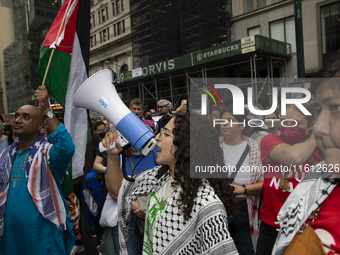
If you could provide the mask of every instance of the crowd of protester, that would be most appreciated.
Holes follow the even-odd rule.
[[[0,242],[0,254],[81,254],[85,248],[83,234],[96,238],[99,254],[240,254],[244,255],[289,254],[340,254],[339,212],[340,140],[340,56],[336,55],[328,61],[311,82],[312,101],[302,104],[312,115],[305,115],[296,105],[287,105],[286,114],[282,116],[278,109],[272,114],[261,116],[251,113],[246,105],[243,115],[233,115],[232,98],[225,98],[223,107],[212,107],[209,117],[190,112],[185,102],[172,113],[172,103],[164,98],[158,102],[158,110],[162,116],[156,125],[152,119],[152,112],[144,106],[143,100],[139,98],[133,99],[128,106],[155,135],[158,147],[145,157],[130,146],[123,147],[119,144],[114,126],[103,116],[98,120],[90,119],[89,124],[89,134],[83,175],[72,181],[69,162],[75,149],[72,140],[66,129],[49,111],[47,100],[48,94],[42,86],[35,91],[35,105],[27,105],[18,109],[12,126],[7,120],[0,120]],[[216,165],[225,166],[228,171],[209,178],[192,175],[195,166]],[[260,128],[240,124],[244,122],[263,123]],[[211,124],[217,119],[228,120],[224,124],[216,125]],[[124,179],[123,171],[134,178],[133,182]],[[81,222],[79,214],[86,211],[86,222]],[[261,110],[271,108],[259,104],[253,107]],[[90,233],[84,233],[83,224],[89,225]],[[107,150],[103,152],[98,149],[100,141]],[[44,251],[35,246],[44,245]],[[282,169],[275,172],[269,169]],[[115,148],[109,149],[114,142]],[[15,244],[18,239],[21,245]]]

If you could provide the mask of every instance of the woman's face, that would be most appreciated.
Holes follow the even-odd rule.
[[[324,152],[326,164],[333,164],[333,170],[335,166],[339,167],[340,161],[340,95],[340,89],[335,85],[326,82],[320,85],[316,92],[315,101],[315,108],[317,115],[317,120],[313,128],[315,135],[315,137],[318,147]]]
[[[279,122],[278,119],[279,119],[275,113],[271,113],[273,114],[266,115],[264,118],[264,121],[266,125],[267,125],[269,129],[276,128],[280,127],[279,126]],[[275,120],[277,121],[272,121]],[[269,121],[266,121],[267,120]]]
[[[237,137],[237,136],[241,137],[241,135],[243,128],[244,128],[242,124],[234,124],[238,122],[239,122],[231,113],[227,112],[226,112],[222,115],[222,119],[224,119],[228,121],[228,123],[224,124],[221,125],[221,131],[223,135],[226,139],[231,138]]]
[[[220,119],[220,112],[217,110],[213,110],[210,115],[210,117],[212,120],[216,119]]]
[[[176,162],[174,154],[176,150],[176,146],[173,143],[174,136],[173,135],[172,131],[174,127],[174,118],[172,118],[164,128],[162,133],[161,131],[156,137],[157,145],[160,149],[161,151],[156,154],[157,159],[155,161],[159,164],[169,165],[170,169],[174,170],[175,164]]]
[[[307,135],[309,134],[313,127],[313,123],[309,124],[308,123],[307,119],[303,113],[302,113],[298,110],[290,107],[286,109],[286,115],[281,115],[280,120],[281,123],[283,120],[287,120],[283,122],[284,126],[293,126],[297,123],[296,127],[298,127],[304,129]],[[289,119],[291,120],[295,120],[297,122],[292,121],[288,121]]]

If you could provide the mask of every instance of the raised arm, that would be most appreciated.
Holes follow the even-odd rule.
[[[51,133],[47,141],[53,145],[49,152],[50,157],[49,162],[51,169],[56,180],[60,180],[65,174],[75,150],[75,146],[72,141],[72,137],[63,125],[59,121],[57,118],[54,117],[50,119],[46,119],[46,122],[49,127],[50,133]],[[40,109],[45,113],[50,109],[48,103],[48,93],[41,85],[35,92],[34,96],[37,103]]]
[[[109,194],[113,199],[117,201],[118,197],[114,195],[110,189],[110,187],[109,187],[107,178],[105,178],[105,184],[107,188]]]
[[[37,103],[40,109],[42,110],[43,114],[48,113],[46,112],[50,110],[50,108],[48,104],[48,93],[44,87],[40,86],[35,91],[34,97],[35,95],[35,100]],[[54,118],[48,119],[46,119],[46,122],[49,128],[51,134],[55,132],[59,126],[60,124],[59,120],[55,117]]]
[[[119,155],[119,154],[123,149],[117,140],[117,133],[115,132],[108,132],[102,142],[104,147],[109,148],[115,141],[116,145],[116,148],[107,151],[107,175],[106,173],[107,182],[109,189],[112,193],[113,195],[118,197],[119,190],[123,179],[124,178],[120,168]]]
[[[286,144],[288,143],[283,143],[278,145],[273,148],[268,157],[271,160],[280,163],[284,165],[300,165],[306,162],[308,159],[312,154],[316,148],[317,145],[313,134],[306,141],[292,145]]]

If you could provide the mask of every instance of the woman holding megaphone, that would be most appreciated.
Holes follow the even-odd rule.
[[[123,179],[119,164],[119,154],[123,148],[117,143],[115,134],[111,133],[106,136],[102,144],[107,148],[116,141],[116,148],[107,152],[108,158],[107,178],[111,190],[118,198],[118,218],[119,238],[122,254],[127,254],[126,243],[131,211],[131,201],[138,201],[141,207],[133,212],[138,215],[145,209],[145,227],[143,245],[143,254],[185,254],[189,253],[198,254],[238,254],[233,241],[228,231],[228,216],[236,214],[235,197],[227,179],[212,179],[190,178],[190,170],[202,163],[202,157],[213,165],[223,165],[223,155],[218,143],[218,135],[215,131],[209,119],[195,114],[190,115],[177,112],[156,137],[157,145],[161,150],[156,155],[156,162],[162,165],[143,172],[137,175],[134,182],[129,182]],[[201,156],[189,157],[197,152]]]

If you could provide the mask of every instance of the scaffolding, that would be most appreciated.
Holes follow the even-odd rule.
[[[231,14],[231,0],[213,0],[209,1],[197,0],[179,0],[175,1],[163,0],[156,1],[148,0],[130,0],[131,12],[132,49],[133,53],[133,68],[137,68],[141,66],[145,66],[177,57],[227,42],[232,41]]]
[[[151,65],[142,67],[139,76],[134,75],[132,71],[121,73],[117,90],[122,96],[123,101],[127,104],[134,98],[138,97],[143,98],[146,106],[151,109],[156,109],[158,100],[165,99],[170,100],[175,108],[179,106],[182,99],[189,99],[190,81],[199,78],[206,82],[208,78],[217,78],[230,79],[239,78],[239,82],[235,85],[239,86],[244,93],[247,94],[247,87],[253,87],[253,103],[267,105],[272,103],[271,98],[272,88],[286,86],[285,81],[287,77],[287,60],[291,58],[291,47],[289,44],[258,35],[245,38],[216,46],[176,58]],[[242,78],[248,78],[246,84]],[[228,95],[221,95],[224,98]]]

